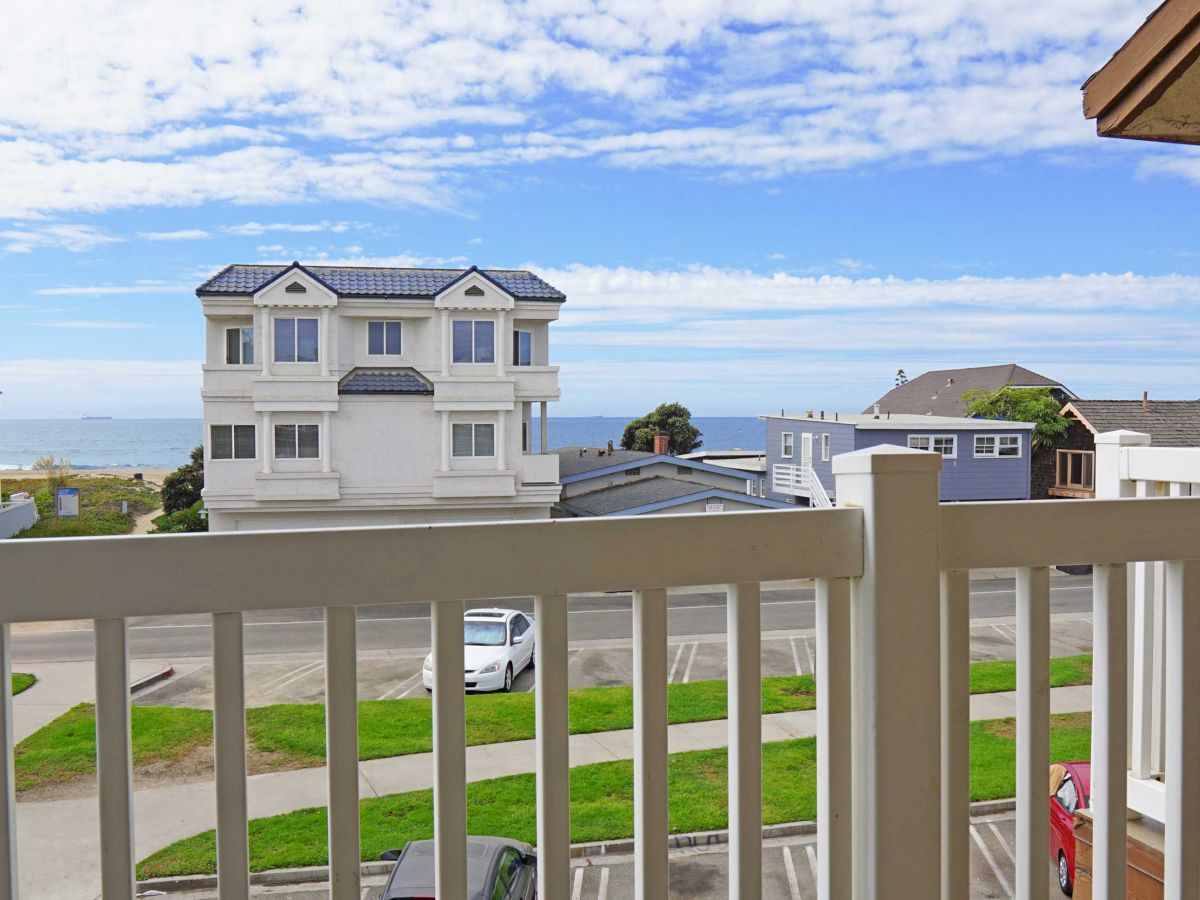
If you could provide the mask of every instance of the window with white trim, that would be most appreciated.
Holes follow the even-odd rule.
[[[908,436],[908,448],[938,453],[946,458],[956,458],[956,435],[940,435],[918,434]]]
[[[298,318],[284,317],[274,319],[274,362],[318,362],[319,331],[318,318]]]
[[[490,423],[455,423],[452,427],[452,452],[454,457],[495,457],[495,425]]]
[[[252,326],[229,328],[225,329],[226,357],[226,365],[250,365],[254,363],[254,343],[253,338],[254,330]]]
[[[820,455],[821,461],[826,462],[830,461],[831,446],[830,441],[830,434],[826,433],[822,433],[820,439]]]
[[[979,458],[1012,458],[1021,456],[1021,441],[1019,435],[981,435],[974,436],[974,457]]]
[[[397,356],[402,354],[402,323],[398,321],[369,321],[368,326],[368,355],[390,355]]]
[[[783,432],[781,435],[781,456],[786,459],[793,458],[794,452],[794,436],[792,432]]]
[[[750,496],[755,496],[756,492],[756,482],[751,479],[746,479],[746,494]]]
[[[319,424],[275,424],[274,429],[274,459],[316,459],[320,457],[320,449]]]
[[[453,322],[453,337],[452,360],[456,363],[495,363],[495,322],[487,320],[459,320]]]
[[[245,459],[256,459],[256,434],[254,425],[210,425],[210,458],[214,460]]]

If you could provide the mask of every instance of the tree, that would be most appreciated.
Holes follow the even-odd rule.
[[[663,431],[668,437],[668,454],[681,455],[697,449],[702,445],[700,430],[691,424],[691,412],[680,403],[664,403],[646,415],[633,420],[626,425],[621,440],[621,447],[627,450],[654,451],[654,436]]]
[[[169,515],[178,511],[188,509],[200,502],[204,479],[203,446],[198,446],[191,453],[190,461],[165,477],[161,492],[164,514]]]
[[[1006,386],[990,392],[979,390],[968,391],[962,395],[968,414],[981,418],[1033,423],[1032,445],[1034,450],[1048,449],[1056,445],[1067,432],[1070,422],[1061,412],[1062,403],[1054,397],[1049,388],[1015,388]]]

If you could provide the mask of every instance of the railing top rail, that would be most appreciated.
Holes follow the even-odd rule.
[[[405,603],[825,577],[857,576],[863,572],[862,515],[858,508],[475,524],[456,524],[320,530],[48,539],[0,543],[0,621],[16,622]]]
[[[1061,500],[942,504],[940,520],[940,563],[943,569],[959,569],[1093,563],[1122,563],[1151,560],[1200,559],[1200,497],[1097,500]]]

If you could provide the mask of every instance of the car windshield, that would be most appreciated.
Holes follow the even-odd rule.
[[[464,626],[464,644],[469,645],[494,646],[503,646],[506,642],[506,625],[501,622],[491,622],[465,621]]]

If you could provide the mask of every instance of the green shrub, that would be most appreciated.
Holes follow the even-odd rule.
[[[154,527],[152,534],[204,532],[208,530],[207,520],[201,513],[203,506],[202,501],[198,501],[190,507],[157,517],[153,521]]]

